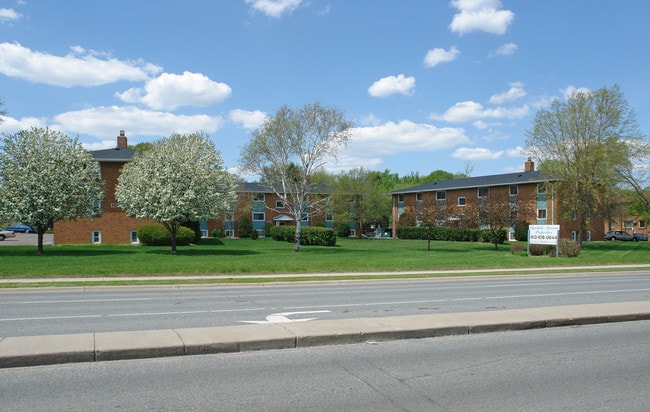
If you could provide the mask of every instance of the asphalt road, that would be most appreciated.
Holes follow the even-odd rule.
[[[650,273],[587,275],[564,276],[439,279],[380,282],[369,281],[337,284],[313,284],[235,287],[231,286],[189,288],[108,288],[28,290],[0,290],[0,336],[18,336],[167,329],[237,325],[252,323],[303,321],[307,319],[342,319],[439,313],[484,311],[549,306],[650,300]]]
[[[412,340],[287,350],[63,365],[9,369],[0,371],[2,409],[14,411],[46,410],[50,411],[141,410],[298,411],[486,411],[637,411],[648,410],[650,378],[650,321],[633,322]]]

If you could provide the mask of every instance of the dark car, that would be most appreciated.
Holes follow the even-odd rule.
[[[609,231],[604,234],[604,239],[610,241],[633,241],[635,240],[634,236],[625,231]]]
[[[17,224],[10,225],[5,228],[14,232],[32,233],[36,233],[36,229],[29,225],[22,223],[15,223]]]
[[[635,242],[636,241],[648,241],[648,237],[647,234],[641,233],[635,233],[633,234]]]

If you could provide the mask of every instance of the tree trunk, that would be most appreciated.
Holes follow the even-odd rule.
[[[176,237],[178,229],[178,227],[174,225],[170,228],[171,242],[171,252],[172,254],[176,254],[176,250],[177,246]]]
[[[43,246],[43,240],[46,229],[39,227],[37,227],[37,253],[38,255],[42,255],[44,251]]]
[[[301,232],[301,224],[300,220],[297,220],[295,233],[294,248],[294,252],[298,252],[300,250]]]

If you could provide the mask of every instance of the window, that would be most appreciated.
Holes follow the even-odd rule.
[[[201,237],[203,238],[207,238],[208,236],[208,230],[206,229],[201,229]]]
[[[308,220],[309,215],[307,213],[303,213],[301,217],[301,219],[303,222],[307,222]]]
[[[537,193],[540,194],[545,194],[547,191],[546,184],[544,183],[539,183],[541,184],[537,184]]]
[[[644,220],[640,220],[639,223],[639,228],[645,228],[646,226],[646,222]]]
[[[91,233],[91,240],[93,244],[101,244],[101,231],[99,230],[93,230]]]
[[[255,221],[264,221],[265,219],[265,213],[261,212],[255,212],[254,211],[252,220]]]
[[[447,200],[446,199],[446,192],[442,191],[438,191],[440,192],[436,192],[436,200],[441,201]]]
[[[465,197],[459,197],[457,201],[457,205],[460,206],[464,206],[466,205],[466,201]]]
[[[538,209],[537,212],[537,218],[540,219],[546,219],[547,217],[547,210],[545,209]]]
[[[131,230],[130,233],[130,243],[133,244],[139,244],[139,240],[137,234],[137,230]]]
[[[422,193],[417,193],[416,196],[416,201],[421,202],[422,200]]]
[[[511,196],[515,196],[518,195],[518,186],[516,185],[510,185],[509,188],[509,193]]]
[[[230,222],[234,221],[234,214],[232,213],[226,213],[225,216],[225,221],[230,221]]]
[[[263,202],[265,200],[265,196],[264,193],[254,193],[253,196],[253,201],[259,201]]]
[[[477,190],[478,196],[479,198],[488,197],[489,195],[489,188],[478,188]]]
[[[403,194],[399,194],[398,197],[398,202],[404,202],[404,196]]]
[[[334,216],[332,212],[327,212],[325,216],[325,220],[328,221],[332,221],[334,220]]]
[[[276,200],[276,209],[281,209],[285,207],[284,204],[285,203],[281,200]]]
[[[634,221],[624,221],[623,224],[623,228],[625,229],[629,229],[633,228]]]

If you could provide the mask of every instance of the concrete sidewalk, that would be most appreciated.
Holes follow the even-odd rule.
[[[494,311],[403,316],[397,317],[369,318],[230,326],[220,327],[101,333],[0,338],[0,367],[5,368],[80,362],[87,362],[205,354],[357,343],[369,341],[382,341],[516,330],[625,321],[650,320],[650,301],[630,302],[534,308]]]

